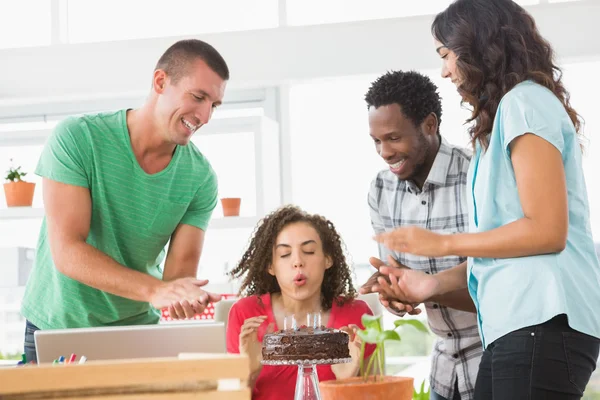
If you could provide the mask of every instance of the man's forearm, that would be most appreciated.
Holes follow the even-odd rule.
[[[94,247],[82,241],[73,241],[60,245],[53,246],[52,251],[53,260],[58,270],[70,278],[102,291],[133,300],[149,302],[156,289],[163,284],[160,280],[151,276],[123,266],[107,255]]]
[[[450,308],[474,313],[476,310],[467,288],[467,280],[466,275],[467,261],[456,266],[438,273],[435,276],[439,281],[438,293],[426,301],[434,302]]]
[[[438,273],[434,275],[439,281],[439,285],[436,296],[443,295],[463,289],[467,288],[467,275],[466,271],[467,265],[466,261],[456,266]]]
[[[468,291],[469,290],[465,288],[432,297],[428,300],[453,309],[475,313],[476,309],[471,297]]]

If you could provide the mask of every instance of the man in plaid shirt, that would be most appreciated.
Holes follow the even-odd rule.
[[[412,225],[447,234],[467,231],[467,202],[466,179],[470,156],[465,150],[450,145],[440,136],[441,102],[436,86],[428,78],[416,72],[395,71],[386,73],[373,82],[365,97],[369,110],[369,127],[378,153],[390,167],[380,172],[372,182],[368,198],[372,223],[376,234],[403,226]],[[432,399],[472,399],[482,349],[473,302],[466,289],[425,302],[429,326],[438,337],[433,350],[430,382]],[[400,267],[404,266],[434,274],[457,265],[466,259],[458,257],[428,258],[393,252],[379,245],[380,260],[373,258],[371,262],[377,268],[385,262]],[[383,297],[382,303],[392,313],[401,317],[407,310],[416,315],[420,310]],[[382,290],[376,275],[361,289],[362,293]]]

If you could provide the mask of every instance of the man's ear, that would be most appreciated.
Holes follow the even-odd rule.
[[[437,118],[436,114],[432,112],[426,117],[425,118],[421,124],[421,128],[424,133],[429,136],[432,135],[437,135],[439,124],[438,118]]]
[[[167,80],[167,76],[164,70],[160,69],[158,69],[154,71],[153,80],[153,88],[157,93],[162,94],[164,91]]]

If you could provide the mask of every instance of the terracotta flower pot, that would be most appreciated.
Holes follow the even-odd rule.
[[[7,206],[9,207],[30,206],[32,205],[35,187],[35,183],[20,181],[15,181],[13,182],[9,182],[4,184],[4,188]]]
[[[367,382],[361,377],[355,377],[347,379],[325,381],[319,383],[320,392],[323,400],[357,400],[361,399],[378,400],[390,399],[399,400],[412,400],[414,391],[414,379],[410,377],[387,376],[381,377],[378,376],[376,382],[371,376]]]
[[[221,198],[221,201],[223,210],[223,214],[225,217],[230,216],[239,216],[240,212],[240,210],[241,198]]]

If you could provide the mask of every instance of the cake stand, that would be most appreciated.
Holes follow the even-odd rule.
[[[298,369],[294,400],[321,400],[318,377],[316,370],[316,365],[327,365],[347,363],[353,361],[349,356],[348,358],[330,359],[296,360],[263,360],[262,365],[283,366],[297,365]]]

